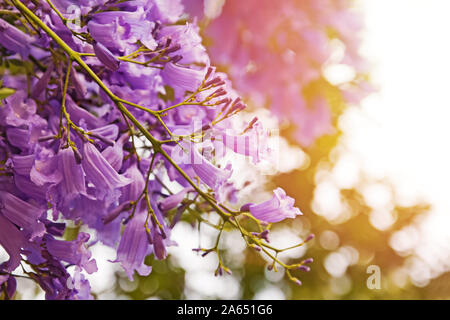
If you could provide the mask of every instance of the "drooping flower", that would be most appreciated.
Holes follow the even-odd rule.
[[[109,146],[104,150],[102,151],[102,155],[111,165],[116,171],[119,171],[122,166],[124,153],[123,148],[124,143],[128,140],[129,136],[125,134],[116,141],[113,146]]]
[[[217,143],[222,143],[225,147],[230,149],[234,152],[251,158],[254,163],[257,163],[264,159],[267,159],[269,155],[268,139],[269,135],[268,131],[264,130],[260,121],[256,118],[249,123],[247,132],[243,134],[237,134],[230,130],[217,130],[217,134],[215,135]]]
[[[12,51],[21,55],[23,59],[27,58],[30,51],[30,45],[34,42],[33,38],[28,35],[9,23],[2,19],[0,19],[0,45]]]
[[[134,277],[134,271],[136,270],[140,275],[145,276],[151,273],[152,268],[144,264],[145,257],[150,253],[150,249],[146,232],[145,227],[146,213],[141,211],[136,213],[136,214],[128,223],[121,238],[119,246],[117,250],[117,257],[115,262],[120,262],[127,274],[130,280],[132,281]]]
[[[191,161],[190,165],[195,173],[200,179],[203,182],[207,185],[213,190],[218,191],[220,187],[224,185],[231,176],[232,172],[231,164],[229,164],[223,168],[218,168],[208,161],[205,157],[201,155],[196,146],[192,146],[190,149],[190,157]]]
[[[38,220],[43,215],[45,210],[35,206],[7,192],[0,192],[0,212],[3,216],[16,225],[22,228],[30,235],[30,239],[32,240],[36,237],[42,237],[45,231],[45,225]]]
[[[7,219],[0,214],[0,245],[5,249],[9,256],[9,260],[3,264],[1,269],[5,270],[7,272],[11,272],[17,268],[20,264],[21,258],[21,249],[26,245],[26,240],[24,236],[20,230],[13,224]]]
[[[4,292],[7,296],[6,295],[5,299],[8,300],[12,299],[16,291],[17,286],[17,282],[14,276],[4,275],[0,275],[0,287],[4,288]],[[1,265],[0,267],[0,273],[2,270]]]
[[[165,67],[161,73],[163,80],[174,89],[177,96],[182,96],[187,91],[193,92],[199,87],[203,80],[206,72],[206,70],[197,70],[189,68],[184,67],[170,62],[171,63],[167,63]]]
[[[118,174],[117,172],[102,155],[95,146],[89,143],[85,143],[83,147],[83,157],[82,164],[86,174],[87,179],[97,187],[96,192],[100,197],[104,197],[107,192],[114,190],[127,185],[132,181],[123,176]]]
[[[301,211],[296,207],[294,207],[294,199],[286,195],[285,190],[278,188],[273,191],[274,195],[273,195],[272,199],[266,201],[258,204],[249,204],[244,206],[241,210],[248,210],[256,218],[262,221],[272,223],[281,221],[287,218],[294,218],[299,215],[302,215]]]
[[[95,14],[88,24],[88,28],[92,37],[108,51],[115,49],[120,52],[126,52],[132,49],[138,40],[150,49],[155,49],[156,43],[151,32],[154,27],[154,22],[145,18],[145,13],[143,8],[139,7],[134,12],[126,11],[106,11]],[[121,7],[125,8],[125,5]]]
[[[152,230],[151,236],[152,238],[153,250],[154,254],[157,259],[162,260],[166,258],[167,257],[166,244],[164,243],[164,239],[159,230],[154,226],[153,226],[151,230]]]
[[[58,154],[60,158],[59,163],[59,169],[62,174],[62,179],[60,185],[60,191],[64,196],[66,200],[71,200],[75,197],[79,195],[83,195],[87,196],[87,193],[85,179],[85,174],[83,168],[80,164],[77,164],[75,156],[72,148],[65,148],[67,149],[60,150]]]
[[[198,27],[192,24],[188,24],[184,25],[174,25],[162,27],[159,33],[160,40],[171,39],[174,43],[179,45],[180,49],[168,55],[170,56],[181,55],[179,63],[184,64],[200,63],[199,64],[209,65],[209,57],[207,54],[206,49],[202,44],[202,40],[198,32]]]
[[[163,212],[169,211],[170,210],[174,208],[179,204],[180,204],[188,192],[195,190],[191,187],[187,187],[176,193],[167,197],[160,202],[160,207]]]
[[[34,98],[39,98],[39,97],[43,92],[48,85],[50,79],[53,71],[54,70],[54,66],[55,65],[51,64],[47,67],[47,70],[43,73],[41,77],[36,83],[32,89],[30,96]]]
[[[90,238],[89,234],[81,232],[78,235],[77,239],[72,241],[57,240],[50,236],[46,236],[46,247],[49,252],[52,256],[56,258],[77,266],[84,269],[90,274],[97,271],[97,267],[95,259],[91,259],[91,255],[90,251],[86,247],[86,243]]]
[[[97,58],[102,62],[104,66],[106,66],[109,70],[113,71],[117,71],[119,69],[120,61],[102,44],[98,42],[94,42],[93,48]]]

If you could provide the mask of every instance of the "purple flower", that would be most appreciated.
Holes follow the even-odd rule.
[[[198,26],[191,24],[187,24],[185,25],[179,25],[165,26],[160,30],[159,35],[161,40],[170,39],[175,43],[179,45],[180,49],[168,55],[170,56],[181,55],[180,63],[185,64],[197,63],[207,65],[211,64],[205,48],[202,44],[202,39],[198,32]]]
[[[54,69],[54,65],[50,64],[47,68],[47,69],[36,83],[32,89],[30,96],[34,98],[39,98],[39,96],[43,93],[47,86],[51,77],[52,73]]]
[[[8,300],[12,299],[16,291],[17,286],[17,282],[15,278],[15,277],[7,275],[0,275],[0,288],[4,286],[6,295],[7,295],[6,300]],[[0,274],[1,274],[2,269],[0,265],[0,267]]]
[[[76,162],[75,156],[72,148],[67,148],[62,150],[58,153],[59,159],[59,170],[62,174],[62,179],[60,183],[60,191],[62,195],[64,195],[66,201],[71,200],[75,197],[79,195],[83,195],[87,196],[87,193],[85,181],[85,174],[82,166]]]
[[[31,199],[32,199],[44,205],[47,203],[47,188],[34,184],[28,177],[20,175],[15,175],[14,178],[14,182],[18,190],[19,190],[25,195]]]
[[[45,231],[45,226],[38,220],[43,214],[45,210],[37,207],[7,192],[0,192],[0,211],[3,215],[5,217],[13,223],[22,228],[30,235],[30,239],[32,240],[36,237],[42,237]]]
[[[216,141],[220,142],[226,147],[232,150],[236,153],[251,157],[254,163],[258,163],[263,159],[268,157],[269,153],[268,142],[268,132],[264,130],[260,121],[254,121],[256,122],[250,123],[251,127],[246,134],[239,134],[229,133],[228,130],[218,132],[217,135],[219,137]]]
[[[33,155],[28,155],[24,156],[18,155],[14,155],[11,159],[12,161],[14,170],[17,174],[26,176],[29,175],[34,162],[35,156]]]
[[[256,218],[262,221],[271,223],[276,222],[282,221],[286,218],[294,218],[298,215],[302,215],[301,211],[296,207],[294,207],[294,199],[286,195],[285,190],[278,188],[273,191],[274,195],[270,200],[263,202],[259,204],[252,204],[247,206],[251,214]]]
[[[12,51],[21,55],[23,59],[27,58],[30,51],[30,45],[33,41],[33,38],[18,29],[4,20],[0,18],[0,44],[6,48]]]
[[[39,116],[36,115],[36,104],[34,100],[28,99],[26,91],[19,91],[6,99],[6,104],[0,110],[0,123],[1,125],[17,127],[29,127],[30,125],[43,126],[47,125],[46,121]],[[13,128],[16,129],[21,129],[19,128]]]
[[[125,134],[117,140],[113,146],[110,146],[106,148],[106,149],[102,151],[102,155],[111,165],[116,171],[120,170],[122,166],[124,152],[123,151],[123,147],[124,143],[128,140],[129,136],[128,134]]]
[[[86,124],[88,128],[96,128],[104,126],[104,121],[100,118],[97,117],[84,108],[78,106],[73,100],[70,95],[67,95],[66,107],[67,111],[70,115],[71,120],[76,124],[79,125],[83,122]]]
[[[108,124],[110,125],[107,125],[90,130],[91,137],[94,137],[107,144],[112,145],[114,144],[114,140],[116,140],[119,132],[119,130],[118,126],[113,124]]]
[[[21,250],[26,243],[26,239],[20,230],[7,219],[0,214],[0,245],[5,249],[9,256],[9,259],[6,263],[2,264],[2,269],[8,272],[12,272],[14,270],[20,265],[21,257]]]
[[[120,62],[105,46],[98,42],[95,42],[93,46],[94,51],[97,57],[102,63],[105,66],[110,70],[113,71],[117,71],[119,67],[120,63]]]
[[[159,20],[163,22],[168,22],[173,23],[180,19],[180,18],[183,13],[183,9],[182,0],[165,1],[167,0],[153,0],[154,6],[154,10],[152,10],[152,16],[155,20]]]
[[[164,81],[174,89],[176,96],[182,96],[186,91],[193,92],[199,87],[203,80],[206,72],[206,70],[197,70],[180,66],[171,62],[166,64],[161,74]]]
[[[131,183],[131,180],[123,176],[119,175],[97,149],[95,146],[89,143],[85,143],[83,147],[83,157],[82,164],[86,174],[87,179],[97,187],[96,192],[100,197],[104,197],[106,193],[113,190],[127,185]]]
[[[92,36],[97,42],[102,44],[112,50],[114,48],[121,52],[129,50],[139,41],[150,49],[155,49],[157,45],[152,34],[152,30],[154,27],[154,22],[147,19],[142,9],[139,9],[134,12],[120,11],[111,11],[101,12],[94,15],[92,20],[88,24],[88,28]]]
[[[75,68],[72,67],[72,69],[70,73],[70,77],[71,83],[73,86],[78,97],[82,98],[86,96],[88,92],[88,89],[83,75],[77,72]]]
[[[155,257],[159,260],[165,259],[167,256],[166,245],[165,245],[163,236],[161,235],[159,231],[156,227],[152,227],[152,231],[151,235],[153,244],[153,250]]]
[[[80,287],[74,284],[70,275],[67,271],[65,266],[58,260],[50,254],[47,250],[43,249],[38,246],[35,246],[33,254],[39,257],[39,261],[33,262],[36,264],[35,269],[36,273],[30,272],[29,276],[36,281],[45,292],[46,299],[56,300],[71,299],[75,299],[79,293],[76,288]],[[30,256],[28,253],[28,257],[30,260]]]
[[[86,270],[90,274],[97,271],[97,267],[95,259],[91,259],[91,252],[87,249],[86,244],[90,237],[89,234],[81,232],[78,236],[76,240],[70,241],[57,240],[52,237],[48,236],[46,239],[46,246],[49,253],[55,258],[65,261],[69,263],[80,267]]]
[[[224,185],[231,176],[232,172],[231,164],[229,164],[224,168],[219,168],[215,166],[211,163],[205,158],[201,155],[195,146],[191,146],[190,150],[191,160],[192,161],[191,165],[195,173],[200,179],[203,182],[207,185],[213,190],[218,191],[220,187]]]
[[[144,189],[145,184],[145,180],[143,175],[138,168],[136,162],[128,168],[124,174],[125,177],[129,179],[132,182],[121,189],[122,193],[120,200],[121,202],[128,201],[136,201]]]
[[[81,268],[77,267],[75,269],[75,273],[68,285],[74,289],[75,291],[76,289],[76,294],[73,295],[72,299],[75,300],[93,300],[94,298],[91,293],[91,289],[89,281],[87,280],[81,272]]]
[[[30,178],[32,182],[39,186],[43,186],[47,184],[56,184],[60,182],[63,177],[60,171],[55,169],[59,167],[59,159],[54,155],[53,151],[46,149],[42,149],[41,152],[36,152],[34,164],[30,172]]]
[[[115,262],[120,262],[131,281],[133,280],[135,269],[140,275],[145,276],[151,273],[151,268],[143,263],[146,256],[150,251],[147,235],[145,228],[146,213],[141,211],[141,212],[136,213],[132,220],[126,225],[124,232],[121,238],[119,246],[117,250],[117,257]]]
[[[171,231],[193,201],[206,214],[213,209],[200,198],[215,197],[216,203],[238,202],[239,189],[232,184],[232,163],[222,164],[227,158],[219,152],[226,149],[250,157],[257,163],[267,154],[266,133],[258,121],[253,119],[244,129],[228,131],[236,123],[231,118],[245,107],[225,74],[219,73],[211,66],[196,21],[187,23],[181,0],[135,0],[118,2],[103,0],[54,0],[54,4],[68,20],[73,18],[70,6],[77,5],[82,14],[83,27],[72,25],[77,34],[72,33],[47,3],[35,3],[33,10],[72,50],[84,54],[82,58],[100,78],[104,86],[81,64],[72,65],[67,91],[63,92],[67,61],[60,60],[67,46],[57,46],[44,29],[35,40],[7,22],[0,19],[0,52],[15,52],[12,57],[34,58],[28,72],[6,72],[1,84],[16,91],[3,100],[0,111],[0,245],[9,254],[9,260],[0,265],[0,283],[10,297],[15,293],[15,278],[9,275],[24,260],[29,267],[27,275],[43,288],[46,299],[92,299],[89,283],[80,272],[97,272],[97,265],[88,248],[98,241],[117,250],[116,258],[132,281],[135,270],[142,275],[148,275],[152,268],[144,263],[147,255],[153,254],[156,259],[167,259],[167,247],[176,244],[171,238]],[[277,188],[273,199],[260,204],[249,204],[246,209],[263,221],[278,221],[301,213],[293,205],[293,200]],[[81,231],[73,241],[63,240],[66,224],[70,221],[89,229],[94,239]],[[150,146],[139,131],[140,123],[154,138],[165,143]],[[189,201],[183,201],[188,193],[195,193],[194,182],[205,194],[201,197],[189,197]],[[123,102],[129,113],[118,108],[106,87]],[[170,108],[159,117],[132,104],[138,104],[154,111]],[[320,35],[311,32],[306,37],[320,46]],[[212,143],[198,142],[200,129]],[[170,140],[194,134],[187,142]],[[241,72],[250,68],[240,63],[241,57],[236,65]],[[267,240],[268,230],[254,235]],[[126,62],[118,56],[126,57],[139,63]],[[160,150],[159,146],[170,154],[171,160]],[[172,195],[172,187],[182,190]],[[61,105],[64,98],[67,115]],[[12,15],[7,21],[18,21]],[[221,274],[229,269],[220,267]],[[8,2],[1,7],[9,9]]]
[[[30,145],[30,134],[29,130],[20,128],[16,128],[14,127],[12,128],[7,128],[6,131],[6,135],[8,140],[10,144],[22,150],[22,151],[26,151],[29,149]]]
[[[174,208],[179,204],[181,203],[185,196],[188,192],[194,191],[195,190],[191,187],[186,187],[177,193],[169,196],[164,199],[160,202],[160,209],[164,212],[166,212]]]

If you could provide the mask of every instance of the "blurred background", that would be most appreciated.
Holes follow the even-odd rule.
[[[450,154],[446,139],[450,136],[448,93],[450,89],[450,42],[448,38],[450,2],[443,0],[360,0],[356,1],[322,0],[287,1],[185,0],[189,20],[197,20],[214,65],[229,74],[237,91],[242,94],[252,108],[251,113],[267,120],[281,132],[279,169],[265,176],[264,187],[268,191],[279,185],[295,199],[304,216],[276,226],[271,233],[271,242],[284,248],[313,232],[316,237],[305,246],[284,253],[282,259],[293,261],[313,256],[310,272],[298,275],[304,285],[296,286],[286,279],[281,268],[277,273],[267,270],[267,262],[256,252],[248,250],[238,234],[228,233],[221,241],[226,264],[234,274],[215,278],[216,258],[211,255],[203,258],[191,250],[201,243],[204,248],[215,238],[214,230],[200,229],[184,220],[174,228],[173,236],[179,245],[169,249],[169,258],[163,262],[148,258],[154,269],[150,276],[130,282],[117,265],[107,262],[116,258],[113,251],[97,244],[92,248],[101,272],[89,278],[98,299],[445,299],[450,299],[450,169]],[[22,298],[43,298],[42,294],[31,289],[22,291]],[[379,272],[379,286],[369,285],[374,265]],[[23,279],[19,287],[32,285]]]

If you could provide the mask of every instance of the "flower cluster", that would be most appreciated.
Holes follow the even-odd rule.
[[[45,292],[48,299],[92,299],[89,283],[82,274],[97,272],[96,263],[88,248],[99,241],[118,250],[115,263],[120,263],[131,280],[136,273],[148,275],[152,268],[144,262],[147,255],[153,254],[156,259],[166,259],[168,246],[177,245],[171,239],[171,231],[178,221],[190,215],[199,223],[206,222],[221,234],[225,227],[238,229],[248,246],[262,252],[287,269],[290,280],[300,283],[290,272],[311,261],[288,265],[278,259],[276,255],[286,249],[273,248],[267,241],[271,223],[301,215],[300,211],[282,189],[275,189],[273,199],[259,204],[249,204],[236,208],[239,192],[232,184],[233,163],[222,164],[228,151],[249,157],[254,164],[269,156],[267,141],[268,133],[256,117],[236,130],[231,122],[246,107],[232,87],[227,77],[212,67],[195,23],[181,23],[184,13],[181,1],[140,0],[115,2],[104,0],[78,1],[2,1],[0,16],[0,52],[1,56],[0,111],[0,243],[10,258],[0,265],[0,292],[6,298],[12,298],[16,289],[16,269],[21,268],[25,276],[35,281]],[[75,237],[67,238],[67,222],[83,228]],[[215,212],[220,218],[220,224],[209,222],[201,214]],[[198,248],[202,251],[215,251],[219,256],[218,275],[229,270],[222,264],[217,246],[214,250]]]
[[[209,43],[212,62],[225,67],[235,86],[242,94],[247,95],[259,105],[267,104],[281,120],[288,120],[296,126],[295,138],[303,146],[308,147],[319,137],[332,132],[333,111],[324,91],[325,86],[313,85],[319,81],[324,81],[324,67],[332,63],[346,66],[353,69],[356,76],[334,87],[347,101],[355,103],[372,90],[366,79],[367,65],[359,54],[360,41],[359,34],[362,24],[360,17],[352,8],[352,0],[287,0],[283,1],[263,0],[246,0],[245,5],[238,1],[206,1],[203,8],[203,1],[183,0],[191,15],[206,20],[207,27],[204,32]],[[337,48],[343,48],[340,56],[336,57]]]

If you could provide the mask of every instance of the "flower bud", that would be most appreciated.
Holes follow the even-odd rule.
[[[307,242],[313,239],[315,236],[314,234],[312,234],[308,235],[308,237],[303,241],[306,242]]]
[[[95,54],[96,54],[97,58],[101,61],[103,65],[109,69],[109,70],[114,71],[118,70],[120,63],[120,62],[105,46],[98,42],[95,42],[93,46]]]
[[[309,272],[311,270],[310,267],[303,265],[301,265],[297,268],[300,270],[305,272]]]

